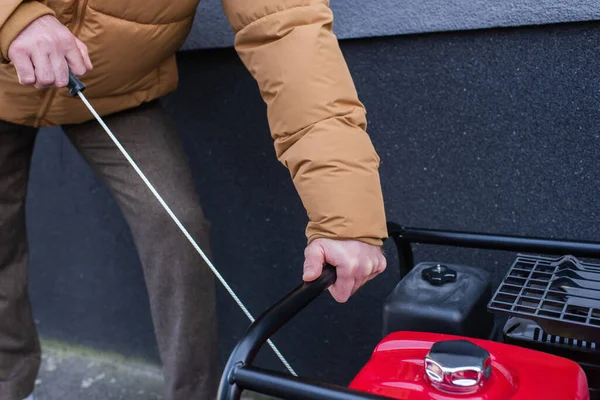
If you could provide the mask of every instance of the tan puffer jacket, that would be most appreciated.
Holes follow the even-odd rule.
[[[309,242],[317,238],[356,239],[379,246],[387,235],[383,202],[378,170],[380,160],[366,132],[366,112],[358,97],[350,74],[332,29],[333,17],[328,0],[221,0],[235,35],[235,47],[242,61],[256,80],[268,111],[268,120],[278,159],[288,168],[310,220],[306,232]],[[11,41],[32,21],[45,14],[53,14],[88,46],[94,69],[82,79],[88,87],[86,95],[101,115],[117,112],[157,98],[176,89],[178,82],[175,54],[190,32],[198,0],[45,0],[1,0],[0,17],[0,120],[33,126],[49,126],[86,121],[93,118],[78,99],[71,98],[65,89],[40,90],[20,86],[14,68],[6,59]]]

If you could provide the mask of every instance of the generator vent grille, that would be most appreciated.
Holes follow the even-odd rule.
[[[533,320],[546,332],[557,340],[574,340],[591,345],[600,335],[600,264],[584,263],[571,256],[553,258],[537,256],[519,255],[514,262],[488,305],[489,311]],[[543,331],[538,334],[544,336]]]

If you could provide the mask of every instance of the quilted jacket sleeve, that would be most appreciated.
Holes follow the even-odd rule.
[[[54,15],[53,11],[39,1],[31,0],[2,0],[0,8],[0,63],[8,63],[8,49],[13,41],[19,34],[23,30],[32,22],[36,19],[46,14]]]
[[[379,246],[387,235],[385,213],[378,168],[380,160],[366,131],[366,111],[359,99],[351,76],[332,29],[333,15],[327,0],[222,0],[227,17],[235,32],[235,47],[241,59],[258,84],[261,95],[267,106],[268,119],[277,157],[288,169],[310,220],[306,232],[309,243],[316,238],[355,239]]]

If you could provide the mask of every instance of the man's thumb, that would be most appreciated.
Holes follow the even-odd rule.
[[[306,282],[310,282],[315,280],[321,276],[323,268],[323,265],[325,261],[323,252],[319,246],[312,245],[308,247],[305,252],[305,257],[303,279]]]

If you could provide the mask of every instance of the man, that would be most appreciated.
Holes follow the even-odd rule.
[[[175,54],[190,31],[198,0],[161,1],[129,0],[3,0],[0,12],[0,224],[0,400],[31,398],[40,359],[40,349],[27,292],[27,250],[24,208],[30,159],[39,126],[62,126],[70,141],[109,186],[128,221],[143,265],[157,339],[166,379],[165,396],[168,400],[214,399],[219,376],[216,370],[216,326],[213,277],[199,257],[81,102],[67,94],[68,68],[86,81],[88,98],[200,245],[208,249],[208,228],[194,191],[192,178],[175,133],[157,99],[177,88]],[[309,217],[303,279],[310,282],[319,276],[326,261],[337,267],[338,281],[330,290],[336,301],[345,302],[360,286],[383,271],[387,264],[380,248],[386,235],[385,217],[378,172],[379,159],[366,132],[366,118],[332,28],[333,15],[326,0],[223,0],[224,9],[236,34],[235,49],[255,80],[268,107],[268,119],[277,157],[287,167]]]

